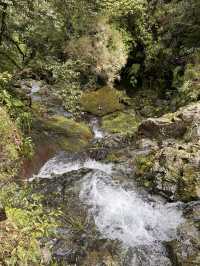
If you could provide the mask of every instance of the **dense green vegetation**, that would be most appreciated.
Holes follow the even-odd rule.
[[[137,109],[140,101],[145,106],[144,115],[158,114],[169,107],[161,106],[152,110],[152,104],[147,105],[155,93],[157,97],[168,100],[169,106],[174,111],[181,106],[200,100],[200,0],[194,0],[48,0],[0,0],[0,188],[0,202],[5,206],[8,219],[0,228],[0,265],[45,265],[38,242],[38,238],[47,237],[56,225],[57,213],[51,213],[51,217],[43,207],[40,195],[33,194],[23,185],[13,184],[13,179],[19,177],[20,167],[25,159],[34,157],[35,143],[41,130],[45,133],[42,139],[55,139],[63,149],[76,151],[86,146],[93,136],[90,130],[80,119],[84,111],[102,117],[102,127],[109,132],[125,135],[131,135],[137,130],[139,122],[134,113],[123,112],[124,107]],[[44,90],[38,95],[43,100],[33,102],[31,96],[23,87],[27,81],[37,80],[44,83]],[[55,112],[54,105],[61,107],[71,118],[66,118]],[[132,96],[139,91],[139,98],[131,99],[126,95]],[[146,171],[146,161],[137,161]],[[1,238],[2,234],[8,240],[6,245]],[[54,133],[49,138],[49,130]],[[148,100],[142,95],[148,95]],[[55,134],[59,135],[58,142]]]
[[[173,79],[184,73],[185,67],[194,52],[199,49],[199,14],[200,6],[197,0],[167,1],[162,0],[156,1],[132,1],[128,0],[112,1],[85,0],[81,1],[34,1],[19,1],[5,0],[0,2],[1,12],[0,54],[1,58],[0,65],[1,72],[8,71],[12,74],[18,73],[25,68],[29,68],[40,77],[56,84],[57,90],[66,95],[65,102],[67,109],[71,103],[66,103],[70,99],[72,101],[79,96],[77,89],[95,87],[107,83],[111,84],[122,69],[123,75],[133,87],[141,86],[141,82],[149,86],[163,86],[166,90],[177,85]],[[129,60],[126,65],[127,55]],[[160,72],[156,71],[160,67]]]
[[[1,223],[0,232],[1,237],[0,242],[1,247],[0,252],[0,262],[5,263],[5,265],[43,265],[48,262],[42,261],[42,250],[39,244],[38,239],[42,237],[47,237],[52,234],[58,225],[56,221],[60,214],[59,210],[53,211],[45,212],[42,203],[43,198],[42,195],[32,192],[30,188],[23,187],[23,188],[15,184],[10,184],[1,188],[0,197],[0,201],[6,208],[7,220]]]

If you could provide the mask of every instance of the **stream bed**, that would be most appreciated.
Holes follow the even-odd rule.
[[[130,179],[129,169],[126,164],[109,163],[95,160],[84,154],[78,153],[71,154],[64,152],[60,152],[44,164],[38,173],[29,178],[29,182],[35,183],[38,191],[45,195],[47,204],[56,208],[62,207],[67,216],[70,214],[73,225],[69,226],[65,225],[61,228],[56,239],[49,240],[53,246],[53,255],[61,265],[82,265],[93,266],[98,265],[151,266],[162,266],[173,265],[165,243],[174,240],[177,236],[177,229],[184,221],[182,214],[182,203],[166,203],[164,199],[150,195],[144,190],[139,189],[135,183],[134,179]],[[104,134],[99,127],[96,118],[91,119],[91,127],[94,133],[94,141],[104,138]]]

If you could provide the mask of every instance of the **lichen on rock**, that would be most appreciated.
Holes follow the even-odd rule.
[[[186,202],[199,199],[200,195],[200,182],[199,178],[200,172],[199,166],[200,158],[199,126],[200,118],[200,103],[194,103],[182,108],[181,108],[176,112],[167,114],[159,118],[153,118],[144,120],[140,125],[138,131],[138,136],[148,138],[153,141],[158,143],[149,149],[153,155],[153,160],[149,153],[141,157],[135,159],[136,176],[140,184],[147,186],[153,191],[160,193],[170,200],[180,200]]]

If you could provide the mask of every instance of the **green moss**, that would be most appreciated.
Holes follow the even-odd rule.
[[[31,109],[32,108],[34,115],[40,117],[40,116],[44,116],[47,112],[47,107],[42,103],[38,101],[39,102],[35,101],[32,103]]]
[[[124,135],[131,135],[135,133],[138,127],[139,122],[137,118],[134,114],[131,114],[123,112],[116,112],[116,113],[108,115],[103,117],[102,122],[102,128],[106,131],[110,133],[118,133]]]
[[[154,164],[154,160],[155,154],[153,153],[151,153],[147,155],[139,155],[134,159],[135,175],[137,181],[140,186],[150,189],[154,188],[154,180],[151,176],[152,168]]]
[[[137,155],[134,161],[135,172],[138,183],[143,186],[156,190],[161,190],[168,196],[170,192],[176,200],[180,200],[186,202],[193,200],[197,200],[199,198],[200,192],[199,171],[198,166],[193,163],[198,157],[198,149],[193,153],[190,147],[185,146],[180,149],[179,145],[174,144],[174,147],[166,147],[160,150],[153,152],[148,155]],[[160,170],[162,174],[159,173]]]
[[[86,146],[88,143],[92,138],[92,133],[90,129],[85,123],[81,122],[77,122],[72,119],[67,118],[63,116],[55,116],[43,121],[43,129],[47,131],[52,142],[57,144],[61,149],[69,151],[77,151]]]
[[[124,154],[119,152],[120,151],[114,151],[110,153],[106,156],[105,162],[106,160],[106,162],[119,163],[121,160],[122,162],[124,158]]]
[[[81,122],[79,123],[75,121],[72,119],[67,118],[63,116],[53,116],[53,117],[46,121],[46,125],[48,128],[53,130],[59,134],[60,133],[65,135],[69,137],[81,137],[84,139],[89,139],[92,137],[91,132],[88,126],[85,124]]]
[[[119,158],[115,155],[117,154],[111,153],[107,155],[106,160],[106,161],[113,162],[118,162],[119,160]]]
[[[121,104],[120,103],[120,97],[119,93],[115,90],[111,88],[107,87],[104,87],[96,91],[88,92],[87,92],[82,95],[80,102],[82,107],[84,111],[97,115],[102,116],[123,109],[123,105]]]
[[[6,111],[2,108],[0,106],[0,179],[3,179],[14,176],[16,174],[18,165],[18,161],[20,157],[20,147],[22,142],[20,133],[13,122],[11,120],[9,116]]]
[[[137,168],[137,172],[142,175],[147,172],[150,171],[150,170],[153,165],[154,157],[153,155],[149,155],[143,156],[145,155],[139,155],[141,156],[137,156],[135,161]]]

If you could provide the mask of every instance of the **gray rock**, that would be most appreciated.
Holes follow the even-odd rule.
[[[199,121],[200,123],[200,103],[195,103],[179,109],[177,112],[167,114],[159,118],[150,118],[143,121],[140,125],[138,131],[139,134],[144,136],[147,137],[154,138],[158,137],[167,138],[173,137],[174,138],[179,138],[183,136],[188,130],[191,126],[192,129]]]

